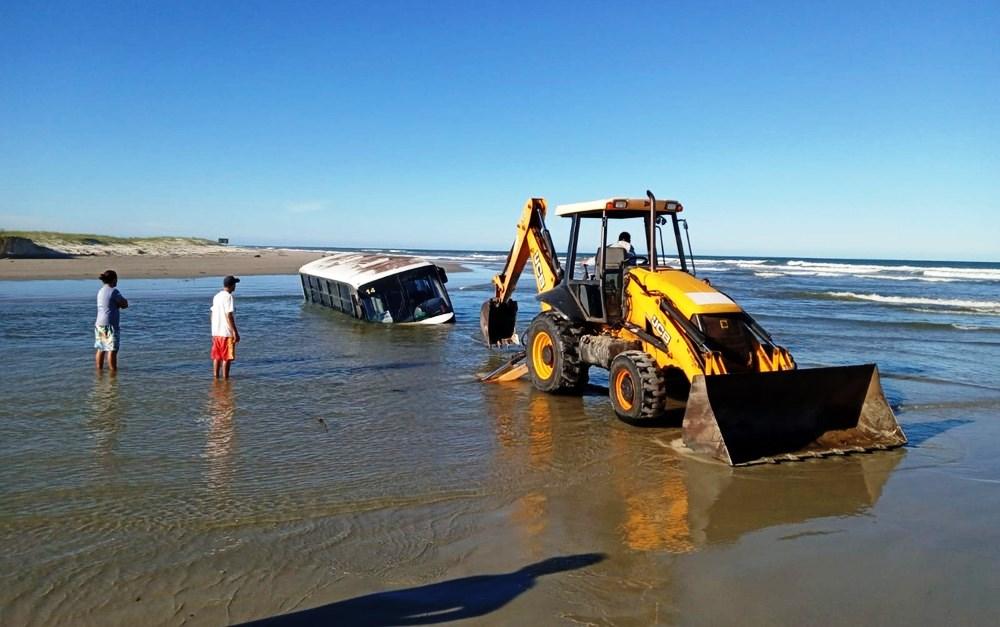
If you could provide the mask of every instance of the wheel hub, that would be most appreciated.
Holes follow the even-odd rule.
[[[548,380],[553,377],[555,370],[555,349],[552,337],[547,333],[543,331],[537,333],[531,343],[531,362],[538,377],[542,380]]]
[[[634,386],[631,378],[626,376],[621,385],[621,390],[623,398],[631,403],[634,402]]]
[[[634,408],[636,391],[633,379],[627,369],[621,369],[613,376],[613,391],[618,403],[624,411],[629,412]]]
[[[543,363],[549,366],[552,366],[554,362],[554,354],[551,346],[545,346],[542,350],[542,355]]]

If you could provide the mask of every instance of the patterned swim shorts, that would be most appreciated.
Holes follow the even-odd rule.
[[[94,348],[100,351],[110,352],[119,350],[120,339],[119,335],[119,331],[112,326],[108,325],[95,325],[95,329],[94,333],[95,337]]]

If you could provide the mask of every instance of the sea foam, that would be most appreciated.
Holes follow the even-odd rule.
[[[827,295],[837,298],[851,300],[857,300],[912,307],[917,306],[944,308],[968,311],[977,313],[1000,314],[1000,301],[990,301],[955,299],[940,299],[920,297],[900,296],[888,296],[877,294],[860,294],[852,292],[826,292]]]

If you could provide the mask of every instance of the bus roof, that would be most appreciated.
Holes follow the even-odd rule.
[[[618,197],[568,204],[558,205],[555,210],[556,215],[560,216],[592,213],[596,215],[602,215],[606,210],[609,217],[635,217],[649,214],[649,200],[645,198],[628,198]],[[683,207],[677,200],[656,200],[656,212],[665,214],[681,212]]]
[[[389,276],[410,270],[433,266],[431,262],[418,257],[360,253],[336,253],[305,264],[299,269],[299,273],[344,283],[352,286],[356,289],[367,283]]]

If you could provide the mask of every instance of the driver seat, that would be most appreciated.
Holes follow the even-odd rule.
[[[614,324],[621,320],[622,313],[621,308],[624,270],[627,251],[621,247],[609,246],[598,250],[596,260],[596,269],[602,288],[607,323]]]

